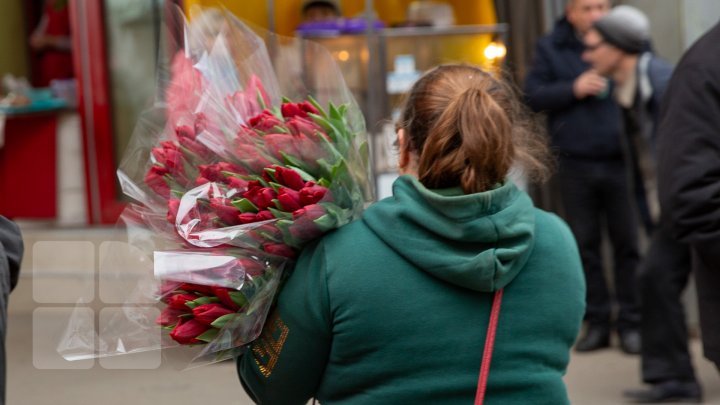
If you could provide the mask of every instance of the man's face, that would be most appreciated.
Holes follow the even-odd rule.
[[[606,77],[611,77],[618,68],[623,55],[623,52],[617,48],[605,42],[599,32],[591,28],[583,38],[585,49],[582,55],[582,59],[592,65],[593,69],[599,74]]]
[[[592,26],[594,22],[603,17],[610,9],[610,0],[569,0],[566,10],[566,15],[569,21],[579,33],[584,35]]]
[[[330,6],[322,4],[318,4],[309,6],[303,13],[303,22],[314,22],[325,21],[334,19],[339,18],[334,8]]]

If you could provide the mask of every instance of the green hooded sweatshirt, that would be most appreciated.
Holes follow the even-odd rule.
[[[313,396],[323,404],[473,404],[494,290],[505,288],[486,394],[485,404],[568,404],[566,389],[562,380],[584,312],[585,286],[578,251],[569,229],[558,217],[534,208],[530,198],[510,181],[488,192],[465,195],[459,189],[429,190],[411,176],[402,176],[393,184],[393,196],[371,206],[359,220],[331,233],[303,251],[293,273],[280,293],[276,308],[267,321],[262,335],[238,361],[238,371],[247,393],[262,404],[304,404]]]

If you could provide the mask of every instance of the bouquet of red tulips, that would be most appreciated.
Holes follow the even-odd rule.
[[[100,348],[86,348],[72,331],[83,330],[76,319],[58,350],[69,359],[110,355],[182,345],[198,352],[194,360],[221,361],[258,336],[277,290],[304,245],[358,217],[369,197],[368,151],[363,119],[329,54],[315,44],[294,42],[259,33],[224,11],[206,10],[184,26],[183,43],[172,52],[156,105],[140,123],[118,174],[123,190],[132,200],[122,217],[131,245],[153,259],[152,273],[141,278],[109,331],[99,330]],[[310,52],[314,63],[294,72],[271,55],[268,43],[303,53],[295,60],[301,63]]]

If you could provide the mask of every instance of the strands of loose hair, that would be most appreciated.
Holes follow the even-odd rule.
[[[468,65],[442,65],[425,74],[413,87],[406,101],[400,126],[405,129],[409,137],[408,147],[419,155],[418,172],[420,181],[429,188],[443,188],[460,186],[467,193],[485,191],[504,181],[514,163],[521,167],[525,176],[533,181],[545,181],[552,165],[544,128],[520,100],[519,92],[506,80],[496,78],[479,68]]]

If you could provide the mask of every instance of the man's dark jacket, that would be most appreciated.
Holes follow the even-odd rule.
[[[678,64],[668,87],[661,111],[661,120],[658,132],[659,191],[662,213],[671,224],[675,235],[679,240],[690,244],[693,252],[693,268],[695,272],[705,356],[720,367],[720,25],[716,25],[689,49]]]
[[[14,288],[17,283],[20,270],[20,264],[23,253],[23,243],[19,229],[16,224],[8,220],[4,217],[0,215],[0,404],[5,404],[5,383],[6,379],[5,366],[6,357],[5,354],[5,339],[7,319],[7,310],[8,298],[10,291]]]
[[[549,129],[553,148],[562,157],[571,157],[585,159],[618,159],[622,157],[620,138],[622,127],[620,109],[612,99],[609,92],[601,97],[589,97],[578,101],[573,94],[573,83],[578,76],[590,67],[581,58],[584,47],[568,20],[564,18],[557,22],[552,33],[540,39],[537,44],[533,63],[525,82],[525,89],[527,103],[534,111],[547,113]]]

